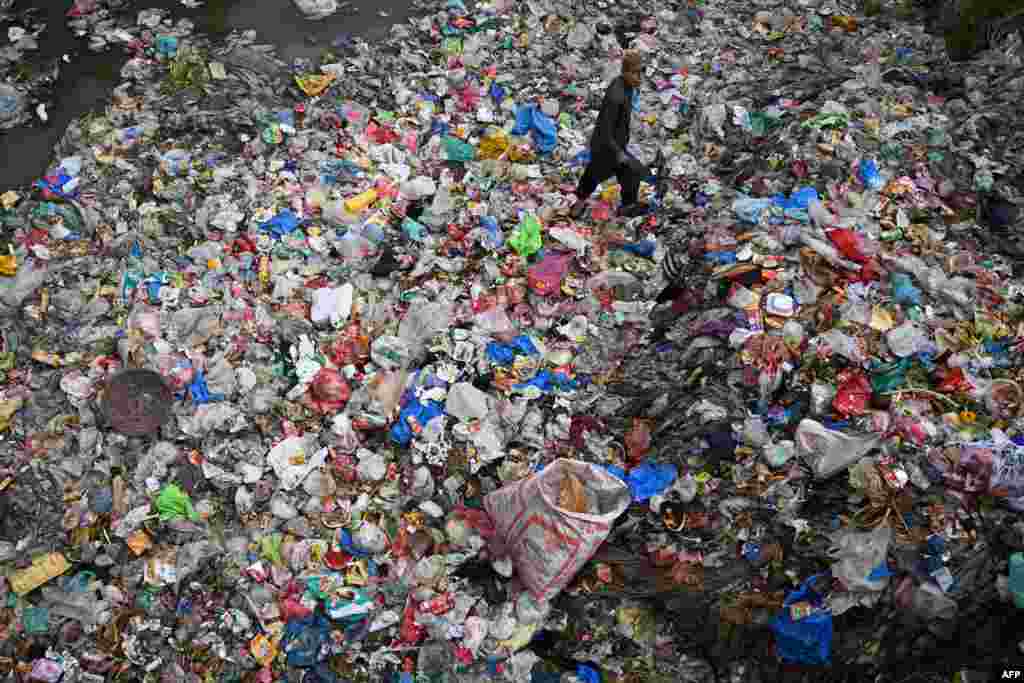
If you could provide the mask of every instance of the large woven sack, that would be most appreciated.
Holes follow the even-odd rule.
[[[631,493],[626,483],[599,467],[580,461],[559,459],[540,472],[488,495],[483,505],[494,522],[501,551],[512,560],[517,574],[524,585],[536,600],[549,600],[558,594],[594,554],[609,534],[613,522],[631,503]]]

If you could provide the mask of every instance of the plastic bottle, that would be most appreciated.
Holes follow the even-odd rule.
[[[1008,589],[1016,607],[1024,609],[1024,553],[1018,552],[1011,555],[1009,562],[1009,576]]]

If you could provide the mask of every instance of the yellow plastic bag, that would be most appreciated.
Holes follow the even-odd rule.
[[[23,399],[7,399],[0,402],[0,434],[10,428],[11,421],[16,412],[22,408],[24,404]]]
[[[30,592],[69,570],[71,565],[63,555],[55,552],[38,557],[33,561],[32,565],[25,569],[12,574],[9,579],[12,590],[18,595],[23,595]]]
[[[9,254],[0,256],[0,276],[6,276],[11,277],[16,275],[18,266],[15,254]]]
[[[313,97],[318,96],[325,92],[336,79],[335,74],[309,74],[301,76],[295,76],[295,80],[300,89],[308,96]]]
[[[377,193],[375,189],[370,189],[360,194],[350,198],[344,202],[345,209],[350,213],[356,213],[365,209],[373,203],[377,198]]]
[[[494,129],[485,136],[480,143],[478,149],[478,159],[483,160],[491,159],[494,160],[501,158],[509,148],[511,144],[509,137],[503,130],[498,129]]]

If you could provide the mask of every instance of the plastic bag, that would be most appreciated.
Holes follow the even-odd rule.
[[[175,484],[168,484],[161,491],[155,502],[162,522],[167,522],[175,519],[186,518],[195,522],[200,518],[192,506],[191,498]]]
[[[870,159],[861,161],[859,169],[859,176],[861,180],[868,189],[876,191],[880,190],[885,186],[885,181],[879,170],[877,162]]]
[[[315,376],[310,384],[308,397],[306,402],[309,407],[322,414],[340,412],[348,402],[351,396],[351,389],[343,376],[338,370],[331,368],[322,368]]]
[[[822,597],[812,589],[813,582],[824,575],[818,575],[808,579],[796,590],[787,595],[784,604],[784,610],[772,620],[771,626],[776,638],[776,650],[784,662],[815,665],[830,663],[833,623],[831,611],[817,610],[806,616],[794,620],[794,610],[789,608],[798,603],[807,603],[816,608],[820,608],[823,603]]]
[[[866,412],[871,399],[872,391],[871,385],[867,377],[861,372],[852,372],[844,379],[838,388],[837,393],[832,403],[833,408],[842,416],[860,415]]]
[[[339,7],[336,0],[293,0],[297,8],[304,16],[308,20],[320,20],[324,19],[338,11]]]
[[[798,452],[809,464],[817,478],[822,479],[828,478],[852,465],[878,445],[882,435],[852,436],[825,428],[822,424],[810,419],[803,419],[798,426],[795,437]]]
[[[559,593],[598,549],[608,535],[613,521],[629,506],[631,499],[629,488],[622,480],[594,465],[574,460],[558,459],[540,472],[488,495],[484,500],[484,507],[495,523],[497,542],[512,560],[520,579],[536,600],[549,600]],[[571,473],[581,482],[590,513],[578,513],[559,506],[563,480]]]
[[[323,465],[326,460],[327,449],[320,449],[311,455],[307,452],[309,445],[303,437],[289,437],[276,445],[267,455],[267,462],[274,470],[280,481],[281,488],[285,490],[291,490],[298,486],[313,470]]]
[[[914,286],[912,279],[909,275],[902,273],[892,273],[890,280],[893,300],[897,303],[907,305],[921,305],[921,292],[918,288]]]
[[[503,130],[495,128],[490,130],[480,142],[478,150],[478,157],[480,160],[497,159],[501,158],[507,151],[511,145],[509,137]]]
[[[573,254],[569,253],[556,253],[552,252],[546,254],[543,260],[528,269],[528,284],[538,294],[545,296],[557,294],[560,290],[562,281],[568,270]]]
[[[869,532],[841,531],[833,536],[834,552],[837,561],[832,568],[833,576],[840,579],[850,591],[867,591],[876,592],[885,589],[888,584],[888,575],[876,580],[871,580],[870,576],[880,566],[885,564],[887,553],[893,534],[892,527],[882,526]]]
[[[555,121],[544,114],[536,104],[527,104],[519,107],[516,114],[516,126],[511,130],[512,135],[522,136],[530,131],[536,149],[542,154],[548,154],[554,150],[557,145],[557,127]]]
[[[541,223],[534,214],[524,213],[517,228],[508,239],[508,243],[517,254],[523,257],[531,256],[542,248],[543,244]]]
[[[744,222],[756,225],[760,224],[767,220],[767,217],[773,204],[772,200],[763,198],[754,198],[741,195],[732,204],[733,212]]]
[[[476,160],[476,150],[469,144],[451,136],[445,136],[442,141],[446,159],[450,161],[461,162],[469,162]]]

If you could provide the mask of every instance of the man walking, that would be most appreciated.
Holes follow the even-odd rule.
[[[625,53],[622,62],[622,74],[614,79],[607,88],[591,140],[591,160],[580,181],[576,192],[577,200],[570,210],[570,216],[575,220],[581,217],[585,209],[585,203],[600,183],[614,175],[622,187],[622,204],[619,211],[620,216],[633,217],[642,213],[643,207],[638,204],[638,193],[641,180],[649,176],[649,172],[645,165],[626,151],[630,135],[630,124],[634,93],[641,83],[643,66],[641,53],[630,50]]]

